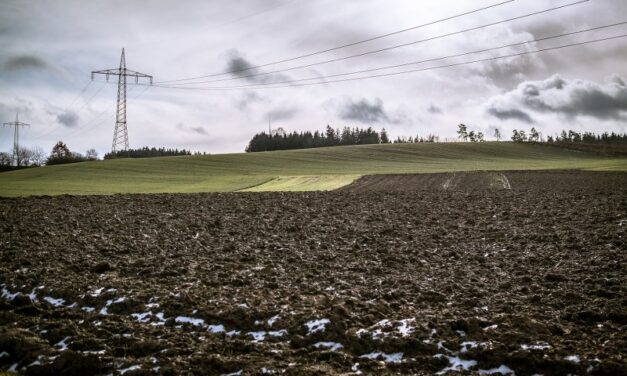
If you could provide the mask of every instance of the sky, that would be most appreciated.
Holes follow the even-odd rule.
[[[442,139],[454,139],[459,122],[491,139],[496,128],[508,139],[513,129],[536,129],[546,136],[568,129],[596,132],[627,132],[627,38],[620,38],[535,53],[531,51],[627,34],[627,24],[541,41],[534,40],[627,21],[627,3],[623,0],[594,0],[506,22],[502,21],[572,3],[578,0],[516,0],[497,5],[507,0],[345,0],[137,1],[3,0],[0,5],[0,122],[14,121],[16,112],[31,127],[20,129],[20,144],[49,150],[60,139],[73,151],[82,153],[94,147],[101,155],[111,150],[116,111],[117,77],[96,76],[92,82],[90,71],[119,68],[121,49],[125,48],[127,69],[154,76],[154,85],[128,79],[127,121],[130,147],[156,146],[214,153],[242,152],[254,134],[278,126],[288,131],[323,130],[328,124],[335,128],[360,127],[386,128],[391,137],[436,134]],[[10,151],[13,140],[13,128],[0,128],[0,151]],[[335,76],[370,69],[377,71]]]

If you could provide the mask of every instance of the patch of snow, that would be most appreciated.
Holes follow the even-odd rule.
[[[330,323],[329,319],[323,318],[325,319],[321,319],[309,321],[304,325],[308,327],[308,335],[310,335],[317,332],[321,332],[325,331],[326,327],[326,325]]]
[[[282,330],[274,331],[269,331],[268,334],[269,335],[273,337],[281,337],[288,333],[286,329],[280,329]]]
[[[483,330],[486,331],[494,330],[498,328],[498,324],[495,324],[484,328]]]
[[[139,365],[134,365],[124,369],[119,369],[118,372],[123,375],[124,374],[126,373],[134,370],[141,369],[141,366]]]
[[[8,357],[11,354],[7,353],[9,352],[4,351],[0,352],[0,359],[6,356]]]
[[[248,308],[247,304],[243,303],[244,304],[238,304],[238,307],[241,308],[247,309]]]
[[[139,322],[145,323],[150,321],[150,317],[152,316],[152,312],[148,311],[150,312],[138,313],[132,313],[131,316],[137,320]]]
[[[101,294],[104,289],[104,287],[94,290],[92,293],[89,294],[93,297],[97,297]]]
[[[359,363],[356,363],[351,367],[351,371],[356,374],[362,374],[362,370],[361,372],[358,367],[359,367]]]
[[[114,304],[118,304],[124,302],[126,299],[126,297],[121,297],[117,299],[112,302]]]
[[[225,335],[230,336],[228,337],[236,336],[241,334],[241,331],[233,330],[230,331],[225,333]]]
[[[65,337],[64,339],[54,345],[54,346],[59,348],[59,351],[63,351],[67,350],[68,346],[66,342],[70,337]]]
[[[160,312],[156,314],[155,313],[155,317],[160,321],[165,321],[164,312]]]
[[[247,334],[253,337],[253,342],[258,343],[258,342],[262,342],[265,338],[266,332],[264,331],[260,331],[258,332],[248,332]]]
[[[410,335],[414,330],[414,328],[409,324],[415,321],[415,320],[416,319],[413,318],[409,319],[403,319],[397,322],[401,323],[400,324],[397,329],[399,333],[402,337],[406,337]]]
[[[101,350],[92,350],[82,351],[82,353],[87,354],[100,355],[104,355],[106,351],[105,349]]]
[[[491,343],[489,342],[488,342],[487,342],[465,341],[460,344],[460,353],[466,353],[468,350],[480,347],[484,349],[488,349],[492,347]]]
[[[271,328],[273,324],[278,320],[280,316],[278,315],[276,315],[267,320],[267,323]]]
[[[325,348],[332,352],[338,351],[339,349],[343,348],[343,345],[339,343],[327,341],[321,341],[323,342],[318,342],[312,345],[316,348]]]
[[[502,365],[497,368],[490,369],[486,370],[481,369],[478,371],[480,375],[491,375],[495,374],[508,375],[515,375],[515,372],[511,369],[505,365]]]
[[[474,360],[463,360],[456,356],[447,356],[443,354],[437,354],[433,357],[440,358],[446,358],[450,365],[446,367],[437,373],[439,375],[444,374],[450,371],[458,372],[459,371],[468,370],[472,367],[476,366],[477,362]]]
[[[22,294],[20,292],[12,293],[7,289],[4,286],[1,291],[1,294],[2,298],[11,301],[13,300],[18,296]]]
[[[227,374],[223,374],[222,376],[240,376],[242,374],[243,370],[239,370],[239,371]]]
[[[64,305],[63,304],[65,303],[65,300],[61,298],[56,299],[48,296],[44,297],[43,300],[55,307],[59,307]]]
[[[89,313],[94,312],[96,308],[92,307],[84,306],[86,307],[81,307],[81,310],[86,312]]]
[[[144,305],[146,306],[145,307],[150,309],[152,308],[156,308],[160,306],[159,303],[149,303]]]
[[[571,355],[564,357],[564,360],[577,364],[581,363],[580,362],[580,357],[577,355]]]
[[[524,350],[545,350],[551,348],[551,346],[546,342],[538,342],[538,343],[530,345],[524,344],[521,345],[521,349]]]
[[[402,362],[403,354],[402,352],[389,354],[384,353],[380,352],[371,352],[373,353],[365,354],[358,357],[361,358],[365,358],[369,359],[374,360],[381,358],[386,362],[394,363],[398,363]]]
[[[27,295],[32,302],[36,302],[38,299],[37,300],[37,295],[35,293],[35,289],[34,289]]]
[[[28,365],[25,367],[27,368],[38,365],[42,365],[41,361],[38,359],[42,356],[38,357],[39,358]]]
[[[221,333],[225,332],[225,329],[223,325],[208,325],[208,332],[213,333]]]
[[[15,364],[12,364],[10,368],[6,371],[13,373],[17,373],[17,369],[18,363],[13,363]]]
[[[180,323],[188,323],[194,326],[204,326],[205,324],[203,319],[190,317],[184,316],[179,316],[175,318],[175,322]]]

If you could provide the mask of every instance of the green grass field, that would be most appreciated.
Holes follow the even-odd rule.
[[[363,175],[393,173],[423,173],[478,170],[578,169],[627,171],[627,157],[606,157],[595,154],[541,145],[487,142],[483,143],[392,144],[352,146],[272,152],[132,159],[123,159],[51,166],[0,173],[0,196],[79,194],[145,193],[168,192],[208,192],[290,190],[326,190],[338,188]]]

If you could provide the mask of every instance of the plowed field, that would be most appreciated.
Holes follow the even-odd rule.
[[[627,374],[627,284],[626,279],[627,173],[557,171],[386,176],[364,177],[338,191],[299,193],[231,193],[37,197],[0,199],[0,369],[34,375],[145,374],[254,375],[274,372],[296,375],[373,374],[481,374],[552,375],[579,374],[614,375]]]

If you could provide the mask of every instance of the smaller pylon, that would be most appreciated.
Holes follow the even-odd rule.
[[[23,123],[19,122],[19,116],[17,112],[16,115],[15,122],[11,122],[3,123],[3,127],[9,127],[14,126],[14,134],[13,153],[12,158],[15,165],[19,167],[21,164],[19,149],[19,127],[30,127],[30,124]]]

